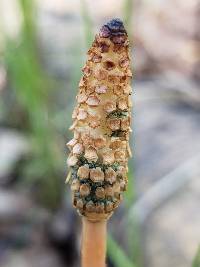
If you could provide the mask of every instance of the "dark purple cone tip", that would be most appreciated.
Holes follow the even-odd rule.
[[[126,33],[126,31],[124,27],[123,23],[120,19],[116,18],[117,19],[114,19],[108,22],[105,26],[107,26],[110,30],[112,33],[120,33],[118,32],[122,33]]]
[[[120,19],[116,18],[117,19],[113,19],[104,25],[102,27],[100,31],[100,36],[106,38],[114,36],[127,35],[127,33],[124,27],[123,23]]]

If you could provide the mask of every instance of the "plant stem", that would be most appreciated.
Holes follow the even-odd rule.
[[[104,220],[96,222],[92,222],[87,219],[88,218],[83,218],[82,223],[83,221],[82,236],[82,267],[106,267],[105,263],[106,255],[106,245],[107,225],[107,221]]]

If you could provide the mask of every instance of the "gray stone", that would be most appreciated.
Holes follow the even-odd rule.
[[[28,153],[29,149],[29,147],[26,137],[14,130],[2,129],[0,129],[0,183],[4,183],[4,181],[3,180],[7,178],[12,172],[14,167],[18,160],[20,160],[24,155]]]

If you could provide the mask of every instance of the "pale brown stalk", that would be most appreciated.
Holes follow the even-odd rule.
[[[106,256],[106,241],[107,225],[107,221],[105,220],[94,222],[89,221],[87,218],[83,217],[82,221],[83,225],[82,230],[82,267],[104,267],[106,266],[105,262]]]

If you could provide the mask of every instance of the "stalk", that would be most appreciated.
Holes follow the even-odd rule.
[[[128,159],[131,155],[129,144],[130,123],[131,109],[131,100],[130,96],[132,92],[130,85],[132,75],[130,67],[129,44],[126,31],[121,20],[117,19],[113,19],[102,27],[88,52],[88,56],[79,85],[79,91],[77,95],[77,104],[72,115],[73,123],[70,128],[74,133],[74,138],[67,143],[67,145],[71,151],[67,162],[70,169],[70,176],[72,195],[72,201],[74,206],[83,218],[82,247],[82,267],[105,267],[106,243],[106,223],[122,200],[122,196],[127,187],[127,183]]]
[[[82,267],[105,267],[106,249],[106,243],[107,227],[107,223],[105,220],[96,222],[92,222],[87,219],[87,218],[83,217],[82,221],[83,225],[82,236]]]

